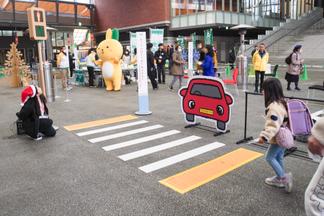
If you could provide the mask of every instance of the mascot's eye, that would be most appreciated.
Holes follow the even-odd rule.
[[[106,46],[107,50],[109,47],[110,46]]]

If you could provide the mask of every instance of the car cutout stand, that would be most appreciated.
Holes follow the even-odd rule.
[[[229,124],[231,115],[231,106],[235,103],[232,95],[225,91],[224,85],[221,79],[211,77],[199,76],[195,76],[189,80],[188,85],[179,90],[179,95],[181,98],[181,108],[185,118],[186,125],[185,128],[199,127],[201,129],[210,131],[214,132],[214,136],[219,136],[230,132],[230,130],[227,130],[227,125]],[[201,122],[197,122],[197,118],[205,119],[207,121],[215,123],[216,127],[216,132],[214,127],[204,125],[203,126]]]
[[[226,130],[225,132],[215,131],[215,128],[205,125],[202,125],[201,122],[198,122],[194,124],[189,124],[184,127],[184,128],[188,129],[186,128],[190,128],[197,127],[203,130],[214,132],[214,136],[216,137],[217,136],[223,135],[231,132],[229,131],[231,130]]]

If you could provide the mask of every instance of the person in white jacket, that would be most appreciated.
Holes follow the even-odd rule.
[[[324,118],[321,118],[314,126],[311,131],[312,135],[308,138],[308,148],[309,156],[315,161],[320,162],[320,163],[306,190],[305,195],[305,210],[307,216],[324,216],[324,160],[321,159],[324,155]]]
[[[57,66],[59,70],[61,73],[62,88],[65,90],[70,90],[70,87],[68,87],[68,81],[67,79],[69,67],[69,58],[66,52],[66,48],[64,47],[62,47],[59,54],[57,56]]]

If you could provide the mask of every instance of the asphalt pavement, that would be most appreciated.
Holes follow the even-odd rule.
[[[273,188],[264,184],[264,179],[275,174],[262,156],[251,157],[225,169],[217,171],[219,175],[208,176],[201,180],[196,180],[194,174],[189,178],[178,178],[178,184],[188,184],[189,189],[183,193],[176,189],[181,186],[167,186],[159,182],[185,172],[198,173],[206,166],[216,159],[230,157],[234,150],[241,149],[252,151],[252,155],[265,154],[265,149],[250,144],[236,145],[237,141],[243,138],[244,120],[244,91],[238,97],[234,90],[229,88],[235,99],[229,126],[231,132],[214,138],[212,131],[195,128],[185,129],[184,117],[180,108],[180,99],[176,91],[170,92],[166,85],[160,85],[159,91],[153,91],[149,85],[150,108],[152,115],[143,117],[135,116],[134,112],[138,110],[136,84],[123,87],[122,92],[107,92],[101,88],[74,87],[68,96],[71,102],[64,102],[66,95],[59,89],[59,96],[54,103],[49,103],[50,116],[60,128],[56,137],[36,142],[25,136],[17,136],[14,122],[16,119],[15,114],[20,108],[20,89],[0,88],[0,139],[0,216],[38,216],[53,215],[57,216],[120,215],[219,215],[223,216],[230,215],[280,215],[291,216],[304,215],[304,192],[318,165],[302,158],[289,156],[285,158],[286,169],[294,174],[294,187],[292,193],[288,194],[281,189]],[[264,104],[262,96],[249,96],[247,135],[256,138],[263,127]],[[324,77],[323,72],[309,72],[310,81],[301,82],[302,91],[285,92],[287,96],[307,97],[307,86],[323,82]],[[312,113],[324,109],[324,104],[316,103],[308,103]],[[199,120],[204,125],[215,127],[210,122]],[[305,144],[297,143],[300,150],[306,150]],[[214,163],[222,167],[224,162],[216,160]],[[78,133],[90,131],[94,134],[81,135]],[[323,93],[317,93],[316,97],[323,99]],[[167,132],[172,134],[160,135]],[[67,126],[73,127],[70,131]]]

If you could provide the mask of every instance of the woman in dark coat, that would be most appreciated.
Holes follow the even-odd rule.
[[[22,120],[23,124],[23,129],[25,130],[26,134],[36,140],[42,140],[42,135],[48,137],[52,137],[56,135],[56,131],[53,127],[53,122],[48,116],[48,109],[46,105],[46,98],[42,93],[40,88],[31,85],[24,89],[21,95],[22,104],[23,106],[17,114],[18,118]]]

